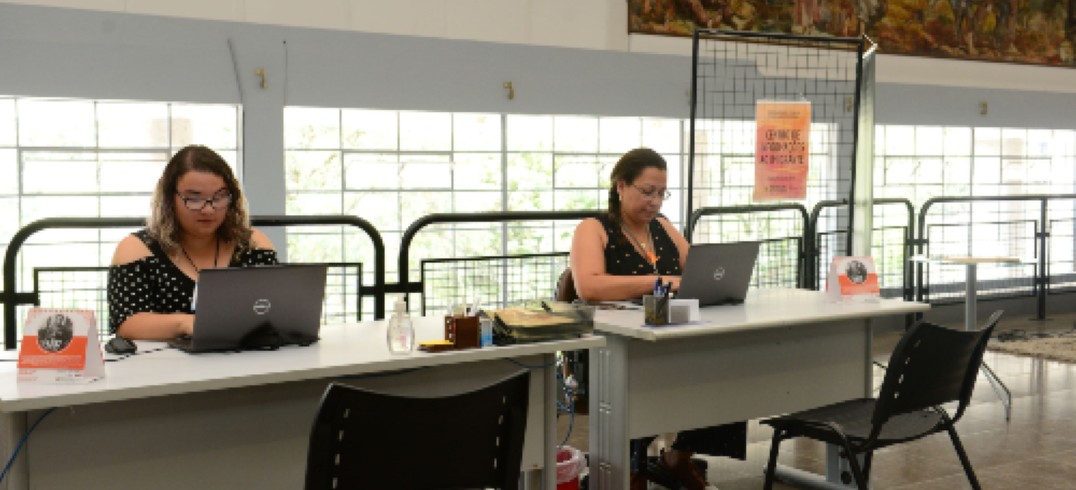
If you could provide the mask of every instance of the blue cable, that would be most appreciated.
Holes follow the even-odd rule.
[[[574,402],[573,395],[570,388],[565,383],[560,370],[556,370],[556,376],[558,383],[562,386],[569,404],[566,408],[559,400],[555,401],[556,405],[569,413],[569,426],[566,434],[563,440],[558,446],[558,450],[565,445],[567,441],[570,437],[574,427]],[[547,365],[528,365],[515,360],[506,358],[505,360],[522,367],[529,369],[537,369],[554,368],[558,366],[557,362]]]
[[[13,451],[11,456],[5,466],[2,472],[0,472],[0,483],[2,483],[6,475],[16,459],[21,449],[24,445],[30,435],[37,426],[43,419],[54,411],[55,406],[44,413],[33,423],[20,440]]]

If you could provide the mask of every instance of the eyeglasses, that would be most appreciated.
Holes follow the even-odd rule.
[[[656,188],[648,190],[645,190],[639,187],[634,184],[628,184],[632,187],[639,191],[645,198],[653,200],[653,199],[668,200],[671,196],[671,192],[667,191],[669,190],[660,191]]]
[[[209,198],[200,198],[184,196],[177,192],[177,196],[184,202],[184,206],[189,210],[194,211],[202,211],[207,204],[214,210],[226,209],[230,204],[232,200],[232,196],[228,194],[215,195]]]

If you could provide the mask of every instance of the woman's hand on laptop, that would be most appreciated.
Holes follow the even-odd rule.
[[[188,337],[193,335],[194,325],[194,314],[178,314],[179,318],[178,331],[177,337],[187,336]]]

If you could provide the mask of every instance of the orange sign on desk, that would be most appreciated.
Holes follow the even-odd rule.
[[[33,308],[27,315],[18,361],[18,381],[73,382],[87,381],[105,376],[104,361],[98,337],[94,312],[89,310],[55,309]]]
[[[868,256],[839,256],[833,258],[828,274],[827,287],[828,295],[833,299],[855,299],[878,298],[880,291],[879,282],[873,259]]]
[[[756,106],[756,148],[754,200],[805,199],[809,162],[809,139],[811,112],[811,104],[807,101],[757,101]]]

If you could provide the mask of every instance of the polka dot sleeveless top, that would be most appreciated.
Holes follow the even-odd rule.
[[[608,215],[604,214],[598,217],[604,228],[608,237],[608,243],[605,249],[605,263],[607,273],[613,275],[648,275],[654,273],[654,269],[636,249],[625,235],[622,228],[612,222]],[[675,243],[656,219],[650,222],[649,226],[658,258],[657,262],[658,274],[682,276],[679,254]]]
[[[107,293],[109,312],[109,326],[112,333],[130,316],[141,312],[164,313],[186,313],[191,311],[191,301],[194,293],[195,281],[182,272],[165,253],[159,244],[144,229],[134,233],[151,251],[152,255],[129,263],[109,267]],[[228,267],[246,267],[262,265],[274,265],[278,263],[276,251],[263,249],[252,249],[233,256],[229,262]]]

